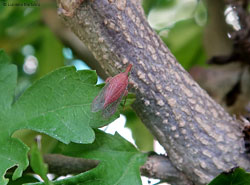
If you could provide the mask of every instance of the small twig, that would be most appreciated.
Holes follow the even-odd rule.
[[[165,181],[169,183],[174,182],[180,185],[187,185],[191,182],[186,178],[184,174],[179,171],[173,166],[168,157],[161,155],[154,154],[149,156],[146,162],[140,169],[141,175]],[[61,176],[69,174],[78,174],[92,169],[96,167],[99,163],[99,161],[90,159],[86,159],[74,157],[71,157],[59,154],[44,154],[44,162],[48,164],[49,172],[58,176]],[[24,173],[34,173],[29,166]],[[14,167],[7,171],[12,174],[16,168]]]
[[[53,173],[60,176],[60,175],[75,174],[81,173],[93,169],[91,168],[95,168],[99,163],[100,162],[96,160],[79,158],[66,156],[59,154],[48,154],[44,155],[44,162],[48,164],[50,174],[51,173]]]
[[[159,155],[155,154],[150,156],[149,156],[145,164],[140,168],[141,174],[141,175],[146,176],[152,178],[159,179],[167,182],[171,184],[186,185],[191,184],[184,174],[175,168],[167,156]]]
[[[99,161],[96,160],[79,158],[66,156],[59,154],[46,154],[43,156],[45,164],[48,164],[49,172],[50,173],[60,176],[62,176],[70,174],[78,174],[84,172],[85,172],[94,168],[99,164]],[[30,166],[23,172],[26,173],[34,173],[34,172]],[[8,170],[8,173],[12,173],[15,171],[16,167],[12,167],[12,168]]]

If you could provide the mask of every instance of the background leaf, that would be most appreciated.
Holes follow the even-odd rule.
[[[148,0],[144,0],[143,4],[145,3],[144,9],[146,13],[149,5],[150,12],[148,15],[148,20],[150,24],[155,30],[171,51],[184,68],[188,70],[195,65],[205,65],[206,60],[207,58],[203,44],[203,37],[204,27],[207,21],[207,10],[203,2],[204,1],[197,1],[165,0],[158,0],[154,1]]]
[[[42,33],[41,34],[39,42],[39,45],[36,47],[38,52],[37,53],[36,55],[41,64],[39,64],[40,68],[39,66],[37,77],[41,77],[49,72],[53,71],[55,69],[64,65],[63,52],[62,53],[63,45],[57,39],[53,34],[48,28],[44,28]]]
[[[250,184],[250,174],[246,172],[246,171],[241,168],[238,168],[234,169],[230,172],[226,172],[222,173],[209,183],[208,185],[222,185],[226,184],[235,185],[245,185]]]
[[[160,34],[161,37],[166,44],[166,45],[170,47],[171,51],[184,68],[188,70],[189,69],[193,66],[198,64],[200,65],[204,65],[204,61],[206,61],[206,57],[204,48],[202,46],[202,38],[203,28],[195,23],[194,19],[187,19],[189,20],[184,20],[177,23],[167,32],[168,31],[161,31]]]
[[[143,0],[142,3],[143,8],[146,15],[148,15],[151,9],[152,10],[154,8],[164,8],[169,6],[175,3],[175,0]]]
[[[122,112],[126,117],[126,127],[128,127],[132,132],[133,139],[135,140],[136,145],[140,150],[145,152],[152,151],[153,149],[153,143],[154,139],[152,135],[139,118],[131,108],[127,108],[126,110]]]

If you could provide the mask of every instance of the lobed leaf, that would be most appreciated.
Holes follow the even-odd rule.
[[[29,88],[14,102],[14,93],[17,79],[17,73],[16,66],[8,63],[8,59],[2,50],[0,52],[0,139],[0,159],[1,163],[0,168],[0,184],[3,185],[7,184],[8,180],[4,178],[5,171],[13,166],[17,166],[12,178],[15,180],[22,175],[22,171],[28,166],[28,162],[27,155],[29,148],[18,139],[10,137],[16,130],[25,129],[29,129],[44,133],[64,143],[74,142],[79,143],[92,143],[95,138],[93,128],[101,127],[109,123],[117,117],[118,113],[110,119],[106,120],[102,118],[101,113],[91,113],[91,104],[95,96],[97,95],[100,88],[96,86],[97,76],[95,72],[90,70],[78,71],[73,67],[64,67],[54,71],[37,81]]]
[[[130,143],[121,137],[119,134],[111,135],[99,130],[95,130],[96,138],[95,142],[91,144],[78,144],[72,143],[68,145],[62,144],[58,147],[57,153],[59,152],[65,155],[76,157],[80,157],[98,160],[100,161],[99,165],[95,168],[91,170],[72,177],[61,180],[53,181],[55,185],[63,184],[65,185],[74,184],[109,185],[113,184],[126,185],[128,184],[133,185],[140,185],[141,181],[139,167],[145,163],[146,159],[146,155],[140,152]],[[43,183],[35,183],[31,185],[40,184],[45,184]]]

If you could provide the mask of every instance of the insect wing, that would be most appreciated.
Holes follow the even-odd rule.
[[[116,110],[122,99],[124,95],[124,94],[123,92],[122,96],[121,96],[115,101],[109,105],[104,109],[103,108],[102,114],[104,118],[108,118],[112,116],[116,111]]]
[[[103,109],[104,108],[105,100],[105,93],[108,88],[110,84],[111,83],[106,83],[106,84],[95,99],[93,100],[91,110],[93,112],[97,112]]]

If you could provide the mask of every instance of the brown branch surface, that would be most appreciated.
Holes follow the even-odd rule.
[[[75,12],[69,16],[61,12],[61,16],[64,21],[81,40],[87,45],[101,65],[109,75],[113,75],[125,67],[129,62],[134,65],[130,78],[133,84],[137,99],[133,107],[136,112],[145,124],[166,150],[170,160],[175,167],[186,175],[187,179],[196,184],[206,184],[221,172],[228,170],[236,166],[240,166],[249,170],[249,162],[246,158],[244,152],[244,144],[241,125],[234,119],[219,105],[212,100],[204,90],[199,87],[199,86],[181,66],[153,30],[151,29],[144,16],[139,1],[133,0],[98,0],[90,1],[86,0],[79,6],[75,6]],[[61,0],[58,5],[63,4],[68,3]]]
[[[171,162],[168,157],[160,155],[153,155],[149,156],[145,164],[140,168],[141,174],[142,175],[146,176],[151,178],[160,179],[167,182],[168,183],[178,185],[188,185],[191,183],[190,182],[183,173],[176,169]]]
[[[72,174],[78,174],[89,170],[96,167],[99,163],[99,161],[95,160],[79,158],[72,157],[66,156],[59,154],[47,154],[45,155],[44,156],[44,162],[48,164],[49,169],[49,173],[53,173],[59,175],[59,176],[63,175]]]
[[[80,41],[76,35],[72,32],[63,24],[61,20],[57,15],[56,2],[53,0],[40,0],[40,3],[47,8],[42,8],[42,19],[43,21],[50,29],[56,36],[59,39],[67,46],[71,48],[78,58],[82,59],[85,63],[93,69],[95,69],[100,77],[105,78],[107,77],[100,65],[96,60],[92,54],[84,44],[84,43]]]
[[[160,179],[172,184],[181,185],[189,185],[190,182],[183,173],[178,171],[172,164],[168,157],[160,155],[154,154],[155,155],[150,155],[147,159],[146,163],[140,168],[141,175],[146,176],[150,178]],[[59,154],[45,154],[43,157],[44,161],[48,166],[49,172],[58,176],[62,176],[70,174],[77,174],[85,172],[94,168],[100,163],[96,160],[80,158],[76,157],[72,157]],[[24,173],[34,173],[31,167],[29,166]],[[9,173],[13,173],[17,167],[14,167],[8,170]]]

